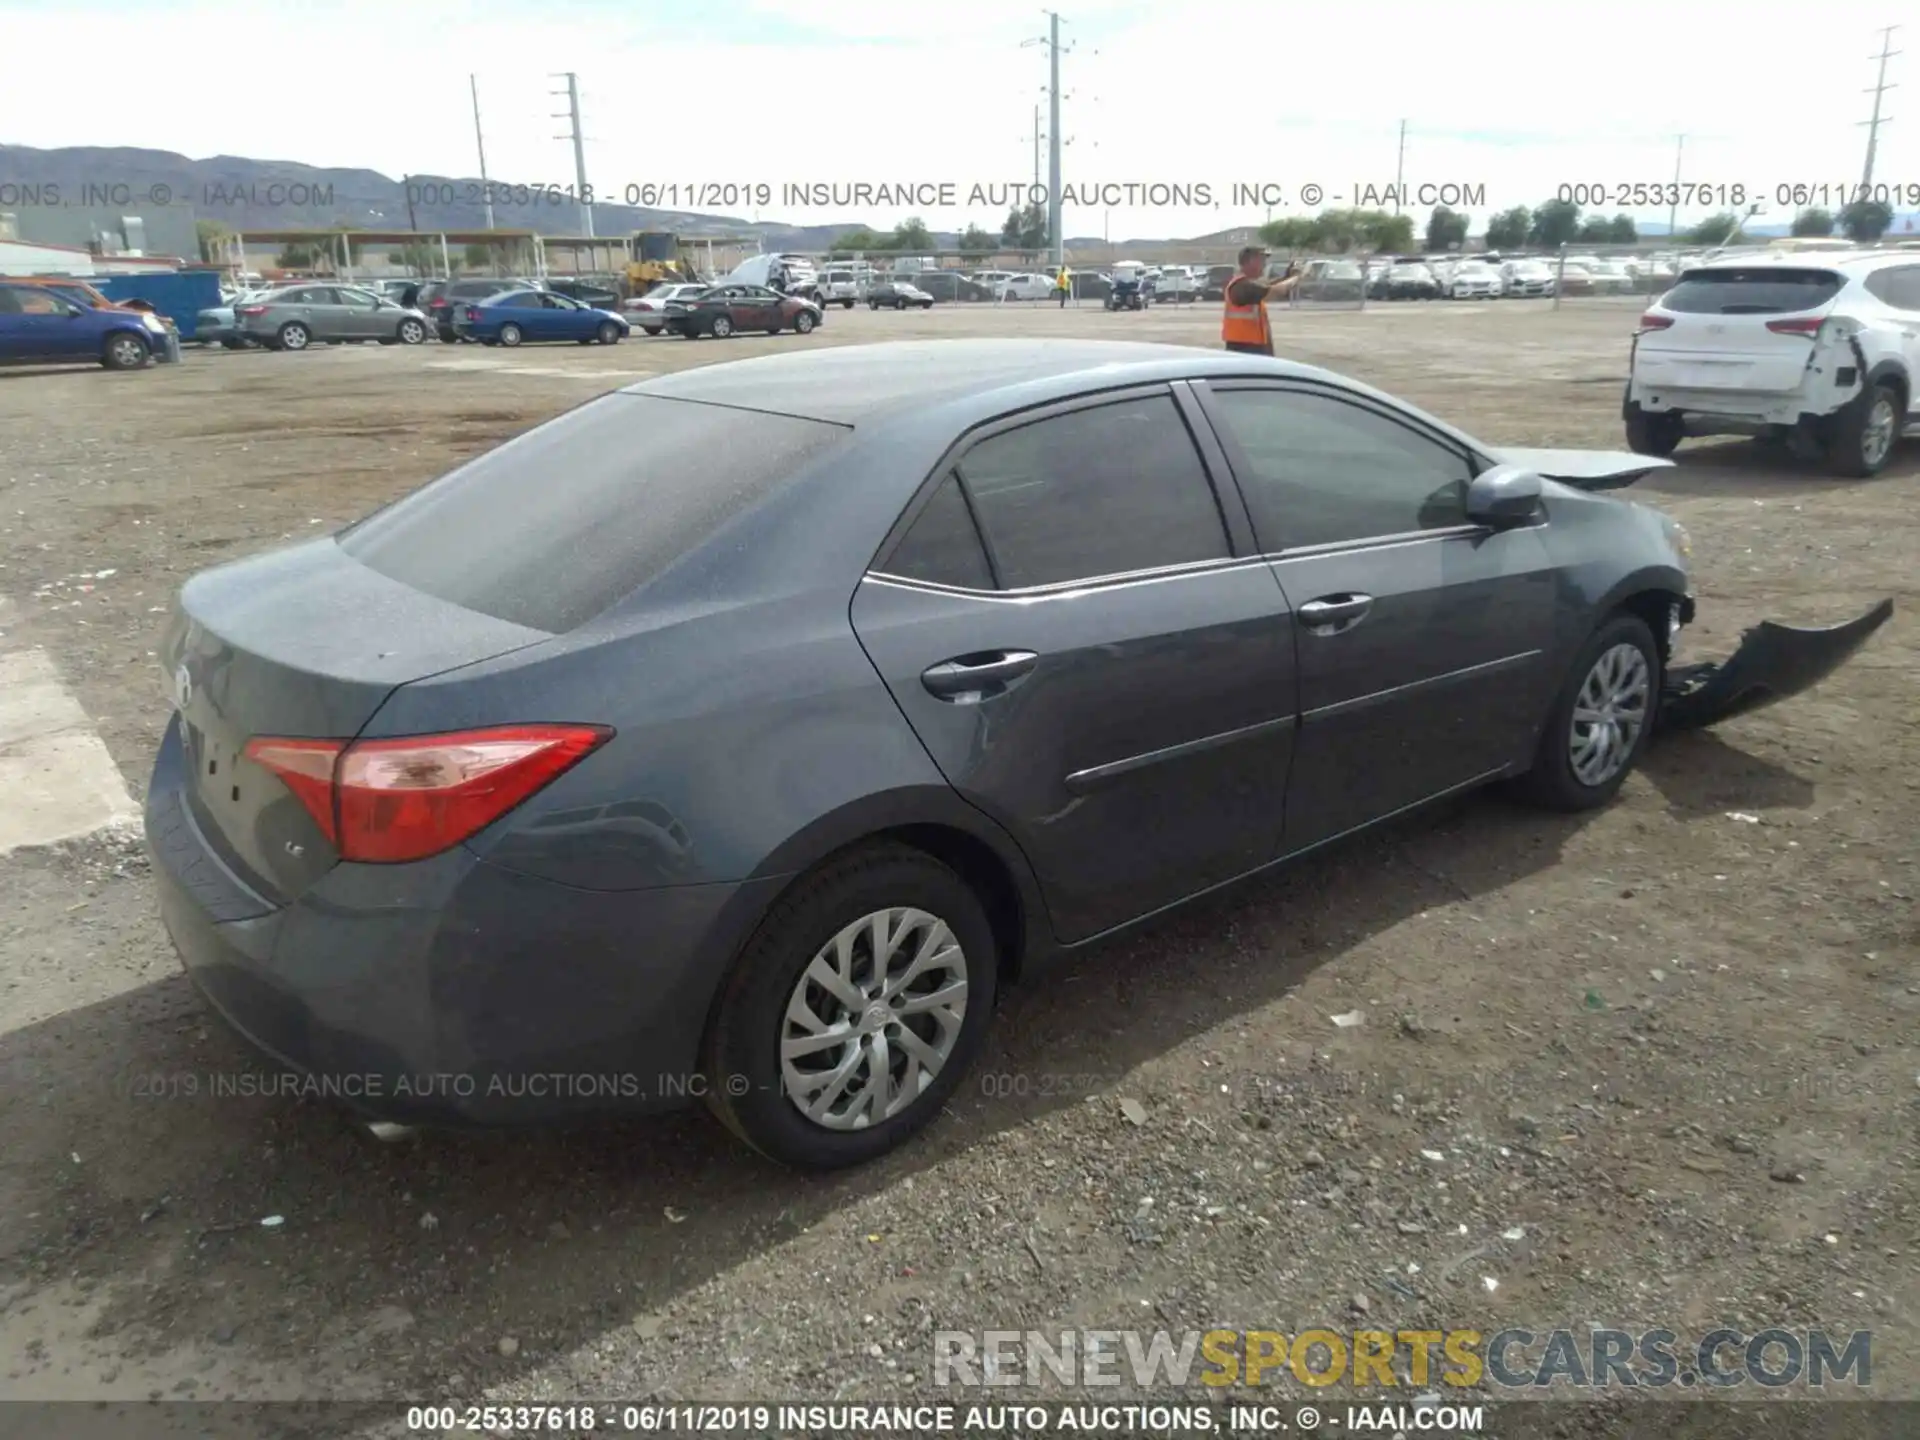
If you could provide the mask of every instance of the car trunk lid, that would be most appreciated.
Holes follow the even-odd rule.
[[[1635,351],[1636,380],[1645,388],[1782,393],[1798,388],[1813,355],[1821,322],[1829,315],[1843,279],[1832,270],[1766,265],[1690,271],[1648,312]]]
[[[283,780],[246,756],[247,741],[260,737],[354,739],[393,690],[404,684],[550,639],[550,634],[459,607],[388,578],[351,559],[330,537],[206,572],[184,586],[164,632],[160,655],[191,775],[187,806],[207,842],[234,873],[265,899],[279,905],[299,895],[338,862],[338,851]]]

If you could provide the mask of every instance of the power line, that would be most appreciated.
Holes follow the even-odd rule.
[[[1877,84],[1868,91],[1874,95],[1873,111],[1870,119],[1861,123],[1868,126],[1869,134],[1865,156],[1861,186],[1863,200],[1869,196],[1876,154],[1878,132],[1881,124],[1890,123],[1892,116],[1883,117],[1881,111],[1882,98],[1886,90],[1897,87],[1886,82],[1887,61],[1902,52],[1892,52],[1889,48],[1892,34],[1900,26],[1890,26],[1881,29],[1882,47],[1877,57],[1878,63]]]

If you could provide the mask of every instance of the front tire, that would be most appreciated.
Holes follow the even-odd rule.
[[[1891,460],[1900,436],[1903,407],[1900,394],[1894,386],[1883,382],[1875,387],[1864,404],[1850,406],[1834,419],[1827,447],[1827,463],[1834,473],[1851,478],[1870,478],[1881,472]]]
[[[149,362],[151,350],[140,336],[125,332],[110,335],[102,347],[101,362],[103,367],[112,370],[130,370],[142,368]]]
[[[933,1119],[964,1076],[984,1040],[995,1000],[999,959],[993,928],[977,896],[956,873],[919,850],[888,843],[845,852],[800,881],[776,902],[731,969],[706,1040],[703,1065],[709,1106],[730,1129],[764,1155],[800,1169],[830,1169],[863,1163],[892,1150]]]
[[[795,315],[794,326],[797,333],[803,335],[809,334],[815,327],[816,322],[812,313],[804,310]]]
[[[1636,615],[1618,614],[1606,621],[1579,652],[1544,727],[1531,769],[1517,782],[1521,798],[1544,808],[1567,812],[1591,810],[1610,802],[1642,755],[1655,724],[1662,677],[1661,658],[1650,628]]]
[[[613,345],[619,343],[622,337],[622,332],[619,326],[611,321],[606,321],[599,326],[597,334],[598,343],[605,345]]]

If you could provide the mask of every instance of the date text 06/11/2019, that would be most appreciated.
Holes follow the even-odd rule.
[[[934,210],[973,208],[995,210],[1049,204],[1050,187],[1023,181],[762,181],[654,181],[630,183],[599,198],[636,207],[674,209],[749,208],[825,209],[892,208]],[[1336,205],[1382,207],[1396,203],[1477,207],[1486,205],[1485,182],[1447,180],[1374,182],[1350,180],[1333,187],[1314,181],[1296,183],[1244,177],[1223,184],[1210,181],[1120,180],[1068,181],[1059,188],[1062,206],[1086,209],[1168,208],[1201,209]]]

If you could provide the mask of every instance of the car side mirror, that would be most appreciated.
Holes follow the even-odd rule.
[[[1466,512],[1470,520],[1496,526],[1517,524],[1532,519],[1538,512],[1543,498],[1543,483],[1539,474],[1518,465],[1495,465],[1474,478],[1469,486],[1466,499]]]

